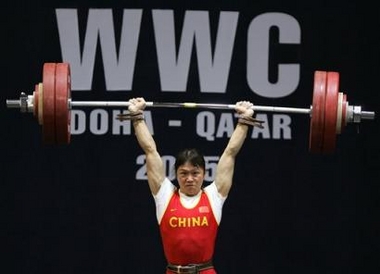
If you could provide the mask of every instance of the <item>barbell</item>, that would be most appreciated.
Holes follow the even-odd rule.
[[[31,96],[22,92],[19,99],[5,101],[8,108],[19,108],[21,112],[32,112],[42,126],[43,142],[49,144],[69,144],[71,140],[71,108],[76,107],[128,107],[129,102],[111,101],[71,101],[71,84],[70,65],[66,63],[43,63],[43,78],[42,83],[37,83]],[[314,74],[314,80],[312,104],[309,108],[298,108],[254,105],[253,110],[259,111],[306,114],[310,115],[309,151],[313,153],[330,153],[334,151],[336,144],[336,135],[341,133],[346,125],[351,122],[360,123],[362,119],[373,120],[376,114],[371,111],[363,111],[361,106],[352,106],[348,103],[346,94],[339,92],[339,72],[325,71],[316,70]],[[186,102],[182,103],[158,102],[147,102],[147,107],[173,107],[217,109],[234,109],[235,104],[217,104]]]

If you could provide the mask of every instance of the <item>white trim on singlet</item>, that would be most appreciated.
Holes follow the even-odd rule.
[[[155,201],[156,209],[156,215],[158,223],[160,224],[161,220],[171,198],[177,187],[166,177],[164,181],[163,181],[157,194],[153,196]],[[222,211],[223,205],[227,197],[223,197],[217,190],[215,182],[213,182],[205,187],[204,190],[210,201],[213,212],[217,222],[219,224],[221,220],[222,215]],[[190,197],[185,195],[180,192],[181,202],[185,207],[190,208],[194,207],[199,201],[201,192],[195,196]]]

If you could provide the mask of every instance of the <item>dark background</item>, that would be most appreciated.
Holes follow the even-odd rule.
[[[2,41],[1,142],[1,164],[0,168],[3,251],[0,273],[108,273],[163,273],[165,266],[153,201],[146,182],[136,180],[136,157],[142,153],[133,135],[117,136],[74,135],[69,146],[47,146],[42,143],[41,129],[33,115],[6,108],[5,99],[17,99],[21,91],[29,93],[41,79],[43,62],[62,62],[55,15],[55,8],[78,8],[85,14],[89,8],[114,8],[115,12],[127,8],[144,8],[142,26],[151,24],[150,10],[160,8],[174,9],[179,15],[188,10],[208,10],[215,20],[220,11],[236,11],[240,13],[231,73],[226,94],[200,94],[196,66],[192,66],[187,93],[178,94],[150,92],[159,89],[158,80],[156,62],[152,66],[150,55],[138,54],[133,90],[105,95],[101,59],[98,51],[92,92],[81,92],[81,100],[124,100],[134,96],[142,96],[154,101],[220,101],[231,103],[245,97],[256,104],[304,107],[309,107],[312,99],[313,74],[315,70],[333,70],[341,72],[340,86],[351,105],[360,105],[366,110],[379,112],[380,10],[357,2],[292,4],[271,1],[261,3],[254,1],[170,1],[152,4],[148,1],[88,2],[63,1],[52,7],[14,1],[1,8]],[[233,188],[225,205],[214,261],[219,274],[244,273],[268,274],[273,273],[353,273],[368,274],[380,272],[379,216],[380,148],[379,120],[364,121],[359,125],[349,124],[338,137],[336,151],[330,155],[315,155],[308,152],[309,118],[305,115],[292,115],[292,140],[248,139],[238,157]],[[285,98],[272,100],[257,96],[248,89],[245,76],[246,62],[246,32],[250,21],[259,14],[272,11],[288,13],[299,21],[302,33],[302,44],[289,49],[279,49],[278,60],[290,59],[301,64],[301,80],[296,92]],[[208,142],[196,135],[194,124],[195,113],[176,109],[156,110],[153,119],[157,124],[155,137],[162,155],[175,155],[178,150],[186,146],[197,146],[207,155],[220,155],[228,138]],[[182,117],[187,125],[179,129],[160,128],[170,117]],[[154,48],[153,34],[141,31],[141,36],[148,48]],[[143,45],[139,45],[139,51],[144,51]]]

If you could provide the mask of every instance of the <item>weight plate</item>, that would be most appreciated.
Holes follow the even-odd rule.
[[[313,98],[312,105],[310,126],[309,139],[309,151],[312,153],[321,153],[322,151],[324,125],[325,115],[324,117],[325,106],[326,86],[327,76],[327,72],[323,71],[315,71],[314,76]]]
[[[336,142],[337,113],[338,105],[339,81],[339,73],[335,72],[327,72],[327,83],[325,103],[325,107],[324,116],[325,116],[324,123],[323,140],[322,153],[331,153],[335,150]]]
[[[55,101],[55,116],[56,138],[56,144],[70,144],[71,114],[68,105],[68,101],[71,95],[71,85],[70,68],[68,63],[58,63],[56,67],[56,72],[55,79],[56,77],[55,86],[55,94],[56,92]]]
[[[43,67],[43,123],[42,127],[43,133],[43,141],[47,144],[51,144],[55,143],[56,139],[55,120],[55,79],[56,63],[45,63]]]

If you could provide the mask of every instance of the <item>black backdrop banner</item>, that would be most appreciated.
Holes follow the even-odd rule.
[[[120,122],[115,117],[126,109],[99,107],[72,108],[71,141],[69,145],[47,145],[43,143],[41,127],[33,114],[6,107],[6,99],[19,99],[21,91],[31,95],[36,84],[42,81],[43,64],[49,62],[69,62],[71,67],[73,101],[126,101],[130,98],[142,96],[148,101],[234,104],[238,100],[249,100],[258,105],[310,108],[315,70],[336,71],[340,73],[340,90],[346,94],[350,105],[360,105],[365,110],[379,112],[378,78],[380,62],[379,11],[355,3],[299,6],[272,1],[261,3],[246,1],[206,1],[171,1],[151,3],[147,1],[108,3],[97,1],[80,2],[64,1],[54,7],[42,7],[15,1],[2,10],[3,44],[3,86],[1,94],[1,139],[2,225],[6,249],[14,273],[164,273],[166,263],[161,245],[153,199],[147,186],[144,154],[138,145],[129,121]],[[217,243],[214,263],[219,274],[244,273],[380,273],[379,227],[380,137],[378,119],[347,125],[337,137],[336,150],[328,156],[309,153],[310,116],[306,114],[257,112],[257,118],[265,121],[264,129],[252,128],[237,161],[233,187],[225,205]],[[174,179],[173,167],[175,154],[184,147],[197,147],[206,154],[207,167],[206,184],[213,180],[215,165],[236,123],[233,111],[222,109],[146,108],[146,119],[166,165],[167,177]]]

